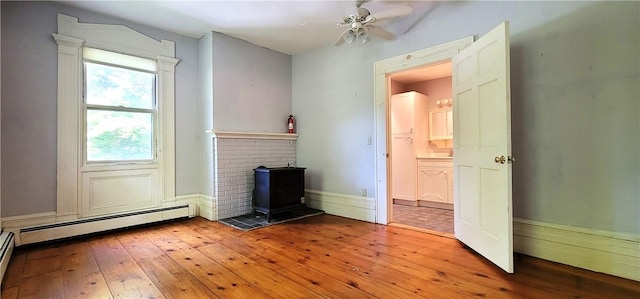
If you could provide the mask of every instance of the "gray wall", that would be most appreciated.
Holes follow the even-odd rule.
[[[200,97],[200,107],[199,120],[202,128],[209,129],[213,129],[213,32],[209,32],[199,40],[199,45],[200,75],[199,79]],[[213,196],[213,191],[214,179],[213,172],[214,168],[213,149],[213,134],[203,133],[200,138],[202,143],[200,157],[200,183],[201,188],[199,193],[209,196]]]
[[[366,143],[367,137],[374,136],[373,65],[376,61],[472,35],[482,35],[504,20],[511,20],[511,64],[513,151],[517,161],[513,168],[513,197],[515,217],[616,232],[640,234],[640,114],[640,97],[638,85],[640,78],[640,2],[482,2],[443,2],[430,12],[408,33],[392,42],[375,40],[365,45],[345,45],[339,48],[329,47],[293,56],[293,110],[298,118],[298,165],[307,167],[307,188],[359,196],[363,187],[375,191],[374,148]]]
[[[0,193],[0,232],[1,230],[2,232],[3,228],[1,221],[1,212],[2,200],[1,191]],[[1,128],[1,116],[0,119],[0,158],[1,156]],[[1,56],[1,51],[2,47],[1,38],[1,29],[0,32],[0,58]],[[1,81],[1,68],[2,70],[1,64],[1,60],[0,62],[0,87],[2,86]],[[1,158],[0,161],[0,191],[1,189],[1,162]],[[1,91],[0,93],[0,116],[2,115],[1,108],[1,102],[2,104],[1,97]],[[1,15],[2,7],[0,4],[0,25],[2,20]]]
[[[210,32],[199,40],[200,69],[200,122],[204,128],[230,132],[255,132],[286,133],[287,116],[291,113],[292,105],[291,92],[292,88],[291,67],[291,56],[258,46],[245,41],[216,32]],[[201,185],[200,193],[209,196],[214,195],[213,172],[215,160],[213,150],[213,134],[204,134],[202,138],[200,179]]]
[[[56,211],[56,148],[57,104],[57,46],[50,33],[57,32],[57,12],[80,18],[79,22],[114,24],[122,24],[154,38],[171,40],[176,43],[176,56],[181,60],[176,68],[176,191],[178,195],[199,193],[199,181],[192,176],[199,171],[199,134],[205,130],[198,127],[198,89],[198,40],[51,2],[2,2],[2,8],[2,73],[3,81],[1,92],[3,101],[1,127],[2,163],[2,217]]]
[[[215,130],[228,131],[254,132],[287,133],[287,118],[292,109],[291,102],[292,79],[291,68],[291,56],[258,46],[242,40],[218,33],[213,33],[213,122]]]

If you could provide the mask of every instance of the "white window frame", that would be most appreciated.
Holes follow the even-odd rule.
[[[114,170],[121,165],[126,165],[126,167],[136,167],[142,165],[157,165],[158,161],[158,148],[157,143],[159,130],[158,127],[158,111],[157,72],[155,70],[140,69],[124,64],[120,64],[115,61],[113,62],[87,58],[86,53],[83,56],[83,95],[82,112],[83,140],[82,138],[83,169],[88,169],[92,167],[107,166],[114,166]],[[153,138],[151,146],[152,150],[152,156],[150,159],[136,160],[120,160],[88,161],[87,135],[88,133],[87,120],[87,115],[89,110],[95,110],[150,113],[152,116],[152,134]],[[87,70],[86,63],[90,63],[130,70],[149,73],[154,75],[153,98],[153,108],[110,107],[103,105],[87,103]],[[114,52],[106,52],[107,55]]]
[[[157,123],[157,146],[159,175],[157,192],[160,206],[175,206],[175,67],[179,60],[175,58],[175,42],[164,40],[158,41],[122,25],[114,25],[79,23],[77,18],[58,14],[58,33],[52,34],[58,46],[58,88],[57,163],[57,202],[56,221],[72,220],[84,217],[81,210],[83,205],[81,193],[83,156],[82,92],[83,88],[82,60],[83,46],[150,59],[157,62],[157,104],[158,108]]]

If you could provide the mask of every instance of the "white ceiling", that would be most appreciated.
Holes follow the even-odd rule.
[[[58,2],[103,14],[121,18],[134,22],[200,39],[206,33],[212,31],[223,33],[271,49],[288,54],[297,54],[316,48],[334,44],[344,29],[335,25],[343,20],[344,16],[355,13],[355,2],[351,0],[330,1],[318,0],[296,0],[282,1],[260,0],[246,1],[242,0],[232,1],[226,0],[190,1],[74,1],[63,0]],[[363,5],[373,14],[402,5],[412,6],[414,10],[411,14],[394,20],[387,20],[376,23],[398,36],[404,34],[430,10],[436,5],[435,1],[374,0]]]
[[[449,60],[448,62],[431,65],[426,66],[408,70],[393,74],[390,77],[392,80],[406,84],[430,80],[453,76],[452,75],[452,64]]]

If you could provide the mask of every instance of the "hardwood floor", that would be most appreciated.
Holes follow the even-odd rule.
[[[640,283],[523,256],[516,258],[516,274],[506,274],[455,240],[395,227],[384,226],[327,215],[322,215],[246,232],[200,218],[184,220],[71,240],[16,249],[2,284],[2,298],[273,298],[581,298],[640,298]]]

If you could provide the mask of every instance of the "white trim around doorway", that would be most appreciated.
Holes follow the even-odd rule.
[[[399,72],[419,67],[427,66],[451,59],[461,50],[473,43],[475,37],[468,37],[398,56],[379,61],[374,64],[374,90],[375,134],[376,138],[375,151],[376,193],[375,197],[376,209],[376,223],[384,224],[388,224],[390,219],[388,177],[389,170],[388,163],[388,150],[389,146],[388,137],[388,117],[390,90],[390,84],[389,75]]]

